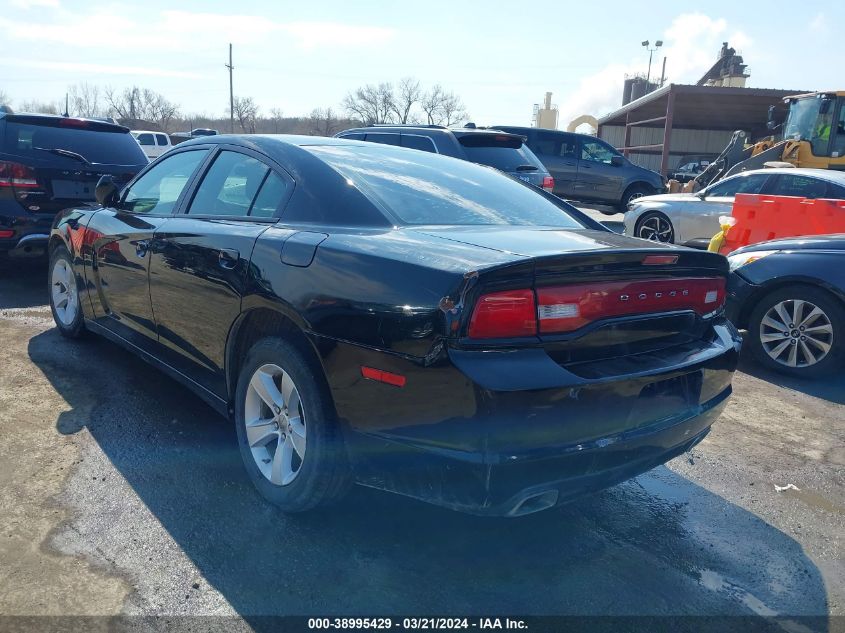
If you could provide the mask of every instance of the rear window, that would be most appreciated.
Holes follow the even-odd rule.
[[[59,161],[76,161],[44,151],[48,149],[59,149],[68,150],[81,155],[90,162],[97,164],[137,166],[147,164],[148,160],[134,138],[128,133],[46,126],[7,121],[3,150],[9,153],[41,159],[49,159]]]
[[[535,189],[494,171],[468,162],[419,151],[411,162],[406,151],[380,147],[311,146],[306,148],[333,167],[353,184],[406,225],[501,225],[585,228],[565,211],[567,204],[553,202]]]
[[[542,170],[542,165],[536,157],[524,144],[521,138],[512,136],[498,135],[479,134],[461,136],[457,139],[464,149],[468,161],[490,166],[505,172],[515,172],[519,167],[532,166]]]

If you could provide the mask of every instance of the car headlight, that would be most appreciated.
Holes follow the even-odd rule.
[[[754,251],[729,255],[727,259],[729,263],[730,271],[733,271],[760,259],[778,252],[777,250],[771,250],[767,251]]]

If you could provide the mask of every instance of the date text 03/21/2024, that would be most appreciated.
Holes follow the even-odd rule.
[[[507,618],[456,618],[436,617],[404,618],[395,620],[391,618],[359,618],[308,618],[308,628],[313,630],[326,629],[340,629],[351,630],[372,629],[435,630],[458,629],[500,630],[524,630],[528,628],[524,620]]]

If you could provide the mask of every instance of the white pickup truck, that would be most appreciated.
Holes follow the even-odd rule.
[[[145,154],[151,161],[163,154],[173,146],[170,139],[169,135],[165,133],[145,130],[132,130],[131,134],[138,142]]]

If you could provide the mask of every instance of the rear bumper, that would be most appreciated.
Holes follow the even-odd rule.
[[[385,421],[381,428],[356,428],[351,444],[359,482],[458,510],[481,515],[515,516],[543,509],[613,485],[660,465],[701,441],[722,410],[731,392],[730,380],[738,361],[740,338],[727,323],[721,328],[728,334],[714,350],[673,367],[657,371],[570,381],[565,385],[543,365],[511,363],[512,383],[520,389],[506,392],[498,385],[480,385],[470,369],[430,382],[444,386],[418,398],[401,390],[374,383],[363,388],[384,389],[382,397],[373,392],[370,408],[379,401],[406,418],[392,426]],[[452,406],[452,417],[437,419],[433,415],[439,402],[445,408]],[[410,425],[408,418],[423,410],[429,420]],[[460,374],[471,379],[465,383],[473,398],[461,394]],[[532,389],[525,378],[533,377],[536,383]]]
[[[42,255],[46,250],[52,225],[55,214],[31,213],[25,211],[15,200],[1,200],[0,205],[0,230],[13,231],[12,237],[0,238],[0,253],[13,257],[29,257]]]

